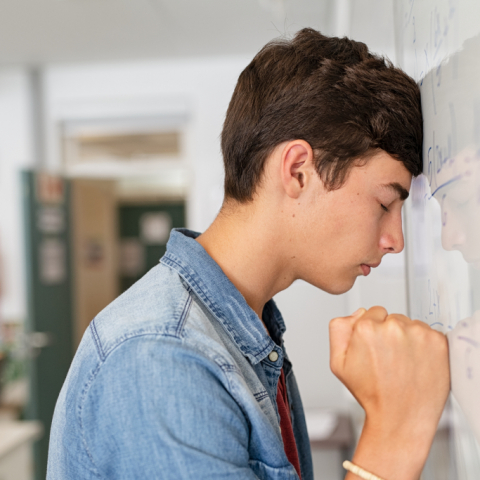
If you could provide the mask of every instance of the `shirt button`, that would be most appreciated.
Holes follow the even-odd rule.
[[[274,349],[273,352],[272,350],[268,356],[268,357],[270,361],[275,362],[278,360],[278,354]]]

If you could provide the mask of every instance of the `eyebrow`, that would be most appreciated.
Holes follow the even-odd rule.
[[[382,187],[392,190],[399,196],[400,200],[404,201],[405,200],[409,197],[409,192],[400,184],[396,182],[395,182],[387,184],[383,184]]]

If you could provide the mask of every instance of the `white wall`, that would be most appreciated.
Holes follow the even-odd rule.
[[[29,83],[28,74],[24,70],[13,68],[0,70],[0,247],[2,286],[0,317],[7,321],[23,321],[26,315],[23,234],[23,221],[20,184],[20,170],[29,166],[33,163],[31,136],[31,128]]]
[[[188,111],[188,120],[185,131],[185,158],[191,170],[191,186],[189,198],[188,224],[192,229],[203,230],[211,223],[221,204],[223,177],[219,138],[224,117],[237,77],[248,61],[249,57],[235,57],[173,61],[159,61],[53,67],[47,69],[45,78],[47,129],[47,157],[51,168],[59,168],[61,160],[58,128],[61,121],[77,116],[99,118],[117,113],[126,116],[139,116],[145,114],[161,115],[176,110]],[[87,106],[94,105],[94,109]]]
[[[349,12],[350,18],[348,30],[346,34],[355,40],[363,42],[368,46],[370,50],[381,55],[385,55],[393,62],[395,62],[394,21],[393,0],[347,0],[351,3]]]
[[[347,303],[345,295],[337,296],[330,295],[302,281],[297,281],[288,289],[278,294],[275,299],[286,321],[287,329],[285,340],[288,354],[294,366],[296,376],[302,395],[304,407],[309,409],[320,408],[346,409],[344,390],[341,383],[331,372],[329,366],[329,348],[328,323],[332,318],[347,315]]]

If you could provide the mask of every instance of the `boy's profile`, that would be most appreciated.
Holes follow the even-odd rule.
[[[301,399],[282,339],[286,327],[272,297],[299,278],[333,295],[349,291],[358,275],[367,275],[387,253],[399,253],[403,248],[401,208],[409,193],[411,179],[422,172],[422,120],[419,89],[410,77],[383,59],[372,55],[364,44],[344,38],[329,38],[311,29],[303,29],[291,40],[274,41],[265,46],[241,74],[226,115],[221,141],[225,168],[225,201],[217,218],[202,235],[185,229],[173,231],[161,263],[105,309],[91,323],[82,340],[57,403],[51,433],[47,479],[213,479],[313,479],[313,468]],[[424,324],[401,315],[390,315],[380,306],[330,322],[331,368],[366,410],[366,422],[352,462],[385,480],[415,480],[420,476],[449,390],[448,349],[445,337]],[[360,478],[348,472],[347,480]]]

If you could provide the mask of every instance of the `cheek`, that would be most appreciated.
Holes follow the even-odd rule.
[[[376,215],[372,214],[363,218],[358,227],[355,237],[357,258],[362,262],[372,262],[378,260],[379,252],[382,248],[382,244],[386,241],[391,244],[391,240],[388,238],[389,234],[389,227],[385,223],[386,216],[380,217],[377,211]]]
[[[372,211],[372,209],[362,205],[356,205],[351,208],[349,213],[343,217],[339,217],[339,219],[337,227],[346,233],[346,234],[357,242],[362,244],[374,242],[378,239],[378,234],[380,230],[380,223],[381,219],[378,211]]]
[[[331,244],[333,250],[332,255],[332,259],[346,267],[355,266],[363,262],[371,260],[377,249],[380,239],[378,222],[372,220],[372,216],[364,215],[353,215],[346,218],[337,218],[334,222],[334,227],[332,230]]]
[[[342,203],[339,202],[332,205],[330,209],[331,214],[330,217],[332,223],[335,227],[344,231],[355,231],[361,225],[367,223],[371,220],[371,212],[368,205],[365,205],[361,196],[354,195],[347,199],[343,200]]]
[[[322,213],[316,218],[311,218],[310,228],[316,229],[316,237],[320,236],[323,255],[328,257],[327,262],[347,266],[363,261],[371,257],[371,252],[379,243],[381,213],[373,202],[368,202],[359,195],[353,194],[348,199],[332,197],[328,204],[324,204]]]

